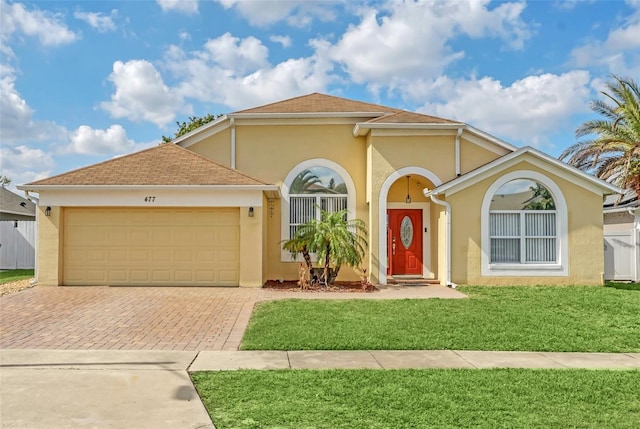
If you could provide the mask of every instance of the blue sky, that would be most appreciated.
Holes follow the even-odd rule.
[[[577,1],[490,2],[482,0],[447,2],[423,1],[272,1],[202,0],[21,2],[0,0],[0,128],[1,174],[14,179],[11,187],[158,144],[162,135],[173,135],[177,122],[191,115],[220,114],[313,92],[322,92],[463,121],[516,145],[532,145],[554,156],[575,142],[574,131],[581,122],[595,115],[587,108],[612,73],[640,81],[640,0],[595,2]]]

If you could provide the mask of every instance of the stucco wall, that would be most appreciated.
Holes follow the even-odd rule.
[[[355,202],[356,217],[368,222],[368,207],[366,203],[366,158],[365,137],[355,138],[352,135],[353,124],[289,125],[266,126],[262,125],[243,125],[238,121],[236,127],[236,165],[237,169],[267,182],[281,186],[286,176],[298,164],[309,159],[320,158],[329,160],[338,164],[348,171],[356,189]],[[265,280],[298,278],[298,267],[301,257],[296,261],[281,262],[281,216],[282,200],[274,200],[273,216],[268,215],[266,223],[267,231]],[[344,266],[339,275],[339,280],[358,280],[358,273]],[[368,259],[362,262],[366,268]]]
[[[575,284],[598,285],[602,283],[602,274],[604,270],[604,263],[602,223],[602,197],[575,184],[527,162],[523,161],[447,198],[452,207],[452,281],[461,284],[496,285],[525,284]],[[488,189],[497,178],[505,174],[517,170],[532,170],[545,175],[559,187],[565,199],[568,210],[568,275],[557,277],[522,276],[516,277],[481,276],[481,208],[483,199]]]
[[[187,148],[192,151],[215,161],[225,166],[230,167],[231,163],[231,129],[227,128]]]
[[[51,208],[51,212],[50,216],[45,216],[45,211],[46,207],[41,206],[36,208],[40,212],[38,215],[38,239],[37,266],[37,282],[38,286],[57,286],[61,284],[62,272],[62,252],[61,247],[62,221],[62,208],[56,206]]]

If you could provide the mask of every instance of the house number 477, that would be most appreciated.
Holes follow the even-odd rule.
[[[144,200],[146,202],[154,202],[156,197],[154,196],[146,196]]]

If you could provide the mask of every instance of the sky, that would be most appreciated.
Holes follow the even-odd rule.
[[[531,145],[555,157],[576,141],[575,130],[583,121],[598,117],[588,108],[613,74],[640,81],[640,0],[614,1],[370,1],[238,0],[52,1],[25,2],[0,0],[0,174],[12,178],[11,187],[160,144],[162,135],[173,136],[179,122],[209,113],[217,115],[314,92],[319,92],[462,121],[517,146]]]

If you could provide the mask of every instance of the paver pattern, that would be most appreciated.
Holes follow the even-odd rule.
[[[460,298],[464,294],[439,286],[422,287],[390,287],[376,293],[298,293],[249,288],[129,287],[36,287],[0,297],[0,349],[138,350],[181,350],[204,351],[238,350],[256,301],[291,298],[314,299],[381,299],[443,297]]]

